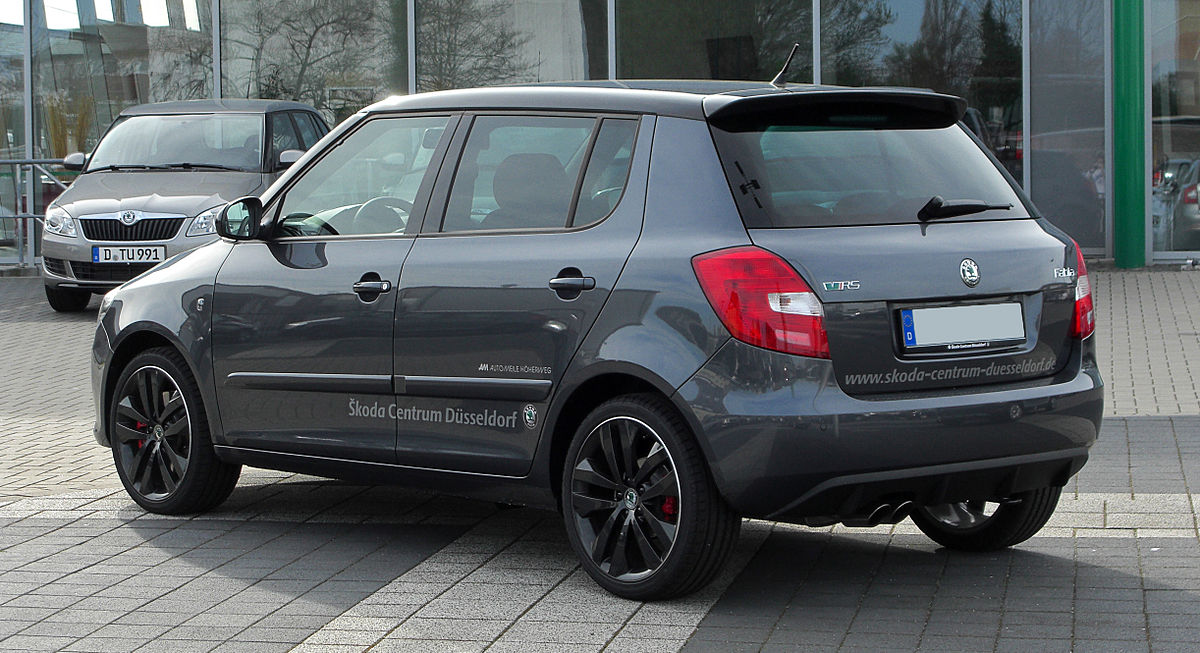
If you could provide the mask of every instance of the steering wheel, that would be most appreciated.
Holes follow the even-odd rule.
[[[361,219],[364,225],[368,225],[368,229],[364,231],[355,228],[362,233],[380,233],[379,227],[394,227],[381,232],[384,233],[397,231],[405,226],[408,214],[410,214],[414,203],[401,198],[390,196],[379,196],[364,202],[355,212],[352,219],[352,224],[358,225]],[[402,211],[405,217],[393,224],[390,218],[371,214],[378,208],[386,208],[395,211]],[[393,217],[400,217],[398,214]]]

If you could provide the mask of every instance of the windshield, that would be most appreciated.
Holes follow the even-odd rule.
[[[98,145],[88,164],[89,171],[112,166],[167,166],[181,164],[232,168],[251,171],[261,171],[264,120],[261,114],[189,114],[185,115],[147,115],[122,118],[109,130]]]
[[[918,211],[936,195],[948,200],[970,199],[990,205],[1012,205],[1011,209],[995,209],[952,219],[971,220],[1028,217],[1028,210],[996,166],[960,126],[928,129],[872,129],[857,125],[848,128],[777,124],[752,124],[733,129],[713,128],[726,172],[748,227],[795,227],[909,223],[918,221]]]

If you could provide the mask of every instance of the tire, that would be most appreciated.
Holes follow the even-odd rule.
[[[974,501],[917,507],[911,515],[912,520],[925,535],[947,548],[966,551],[993,551],[1016,545],[1030,538],[1044,526],[1053,514],[1062,490],[1060,487],[1047,487],[1017,495],[1010,500],[997,505]],[[988,506],[996,506],[990,512]]]
[[[567,453],[561,480],[562,511],[569,540],[587,573],[606,590],[624,598],[643,601],[665,599],[693,592],[708,584],[728,560],[738,537],[741,521],[720,496],[692,434],[673,407],[657,395],[639,394],[617,397],[597,407],[577,429]]]
[[[79,312],[85,310],[90,302],[92,295],[91,291],[51,287],[45,285],[45,292],[48,303],[57,312]]]
[[[114,460],[121,482],[132,499],[149,512],[174,515],[204,512],[222,503],[232,491],[240,474],[241,467],[223,462],[217,458],[212,446],[205,409],[197,384],[182,356],[172,348],[160,347],[147,350],[135,356],[121,372],[108,408],[108,423]]]

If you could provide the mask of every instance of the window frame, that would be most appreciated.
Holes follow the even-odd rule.
[[[431,205],[430,201],[436,180],[440,178],[451,144],[460,132],[462,112],[441,110],[437,111],[371,114],[352,126],[325,147],[293,174],[286,178],[284,186],[270,197],[262,214],[267,217],[263,240],[270,242],[300,242],[397,238],[413,238],[420,232]],[[430,158],[429,169],[419,185],[405,230],[401,233],[317,235],[305,236],[278,236],[276,232],[282,206],[293,187],[332,152],[343,145],[351,137],[369,124],[379,120],[395,120],[409,118],[431,118],[446,117],[445,133]]]
[[[555,110],[510,110],[474,111],[464,112],[450,146],[450,151],[443,162],[433,189],[420,233],[420,237],[458,237],[476,235],[563,233],[585,230],[603,223],[615,212],[623,197],[633,171],[632,164],[627,173],[621,196],[610,212],[600,219],[578,226],[573,224],[581,190],[595,145],[605,119],[631,120],[636,124],[630,158],[632,162],[638,139],[646,114],[641,112],[610,112]],[[534,227],[443,231],[451,192],[466,151],[466,144],[473,130],[476,118],[503,116],[522,118],[591,118],[593,123],[573,185],[568,214],[563,227]]]

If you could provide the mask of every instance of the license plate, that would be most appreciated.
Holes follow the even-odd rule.
[[[1019,344],[1025,341],[1024,321],[1021,303],[1007,303],[929,308],[905,309],[900,311],[902,340],[906,351],[946,352],[988,349]]]
[[[160,262],[166,259],[166,248],[162,246],[92,246],[92,262],[97,263],[129,263]]]

